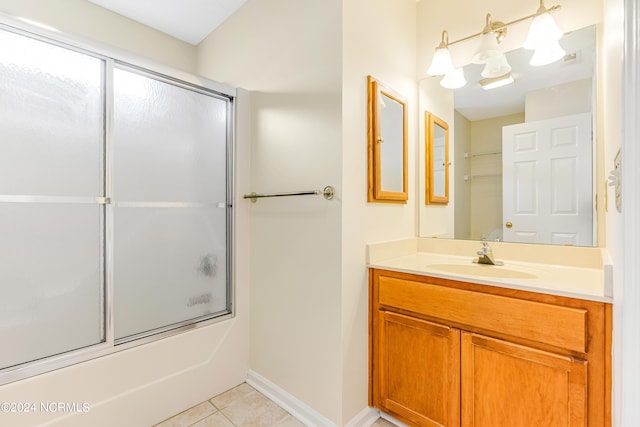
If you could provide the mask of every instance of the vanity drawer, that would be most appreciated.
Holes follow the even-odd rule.
[[[587,310],[567,307],[483,293],[433,284],[427,282],[421,282],[379,275],[379,305],[409,311],[448,321],[518,337],[551,345],[582,353],[587,353]]]

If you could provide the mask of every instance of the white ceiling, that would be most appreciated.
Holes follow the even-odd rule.
[[[198,44],[211,32],[243,5],[246,0],[119,0],[87,0],[95,4],[194,45]]]

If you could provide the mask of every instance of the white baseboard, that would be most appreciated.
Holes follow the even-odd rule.
[[[301,422],[310,427],[338,427],[337,425],[314,409],[270,381],[255,372],[250,370],[248,373],[246,382],[260,392],[284,409]],[[369,427],[378,419],[380,415],[378,411],[372,408],[365,408],[344,426],[347,427]]]
[[[365,408],[347,423],[344,427],[369,427],[375,423],[379,419],[381,415],[379,411],[373,408],[368,407]]]
[[[337,427],[334,423],[312,408],[292,395],[270,381],[251,370],[248,372],[246,382],[260,392],[287,411],[293,416],[307,426],[314,427]]]

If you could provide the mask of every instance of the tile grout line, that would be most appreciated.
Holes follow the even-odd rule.
[[[226,416],[222,410],[219,411],[225,419],[229,421],[229,423],[235,427],[238,427],[230,418]]]
[[[158,423],[153,425],[152,427],[157,427],[170,420],[178,417],[183,414],[200,405],[206,402],[215,410],[213,413],[206,415],[202,418],[195,421],[184,427],[191,427],[199,422],[212,415],[219,411],[209,400],[205,400],[172,416]]]
[[[222,412],[222,408],[219,408],[210,401],[212,398],[204,401],[196,405],[194,405],[194,407],[199,405],[205,402],[212,406],[213,407],[215,411],[213,413],[209,414],[185,427],[192,427],[197,424],[206,419],[207,418],[219,413],[226,419],[235,427],[238,427]]]
[[[223,393],[201,402],[173,416],[162,421],[154,426],[154,427],[166,422],[171,419],[177,417],[206,402],[214,411],[188,424],[189,425],[184,424],[183,427],[192,427],[206,419],[219,413],[232,427],[244,427],[235,423],[224,411],[225,408],[230,407],[233,403],[244,399],[248,396],[255,395],[253,394],[261,395],[265,397],[263,393],[250,386],[251,388],[248,393],[236,396],[230,401],[220,407],[213,403],[212,400]],[[279,405],[267,398],[271,402],[284,411],[283,416],[272,424],[276,426],[281,424],[290,417],[294,418],[293,415]]]
[[[274,424],[274,426],[278,426],[280,424],[291,415],[288,411],[285,410],[285,414],[281,419],[277,420]],[[281,409],[283,409],[282,407]]]

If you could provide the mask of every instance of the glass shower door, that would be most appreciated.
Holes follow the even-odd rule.
[[[105,319],[103,270],[104,182],[102,168],[104,148],[104,60],[78,52],[0,29],[0,344],[0,369],[93,345],[105,341]]]
[[[114,244],[114,328],[116,344],[177,327],[196,319],[201,319],[231,312],[227,279],[227,206],[227,119],[229,100],[120,65],[114,71],[113,156]]]

